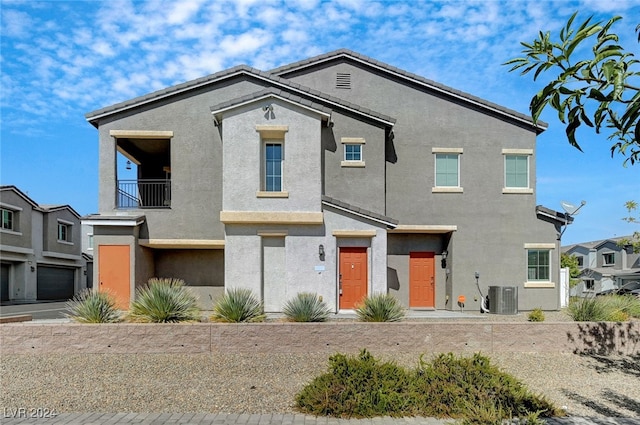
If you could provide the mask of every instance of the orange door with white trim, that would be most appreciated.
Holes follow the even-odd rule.
[[[340,287],[340,299],[339,303],[340,309],[353,309],[367,294],[367,281],[368,283],[367,272],[368,267],[367,260],[367,247],[344,247],[340,249],[339,259]]]
[[[114,295],[116,300],[116,304],[119,309],[128,310],[130,302],[130,245],[98,245],[98,267],[99,291],[106,291]]]
[[[418,307],[431,308],[435,307],[435,258],[433,252],[411,252],[409,260],[409,307]]]

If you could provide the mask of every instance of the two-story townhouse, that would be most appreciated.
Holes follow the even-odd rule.
[[[571,296],[591,296],[599,292],[619,288],[629,282],[640,281],[640,253],[634,253],[631,246],[620,245],[620,241],[632,239],[628,236],[588,242],[580,243],[562,247],[562,252],[577,257],[580,271],[579,281],[571,290]]]
[[[339,50],[267,72],[240,66],[86,114],[87,120],[99,130],[100,167],[99,212],[82,220],[93,228],[96,287],[113,291],[126,308],[137,287],[153,276],[182,277],[206,305],[228,287],[247,287],[262,298],[267,312],[276,312],[299,291],[317,292],[335,311],[352,309],[366,294],[392,292],[406,307],[418,309],[457,309],[463,296],[468,310],[481,309],[476,271],[485,290],[490,285],[516,287],[518,309],[559,309],[559,260],[558,229],[565,223],[563,214],[535,205],[535,141],[546,126],[518,113],[347,50]],[[134,179],[124,180],[122,160],[135,172]]]
[[[1,279],[0,293],[2,301],[64,300],[69,298],[85,287],[86,277],[85,263],[82,256],[80,240],[80,215],[68,205],[39,205],[14,186],[0,186],[0,204],[2,223],[0,230],[0,245]]]

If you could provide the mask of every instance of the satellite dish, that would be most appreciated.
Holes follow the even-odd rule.
[[[575,215],[577,214],[579,209],[586,204],[586,201],[581,201],[581,203],[578,207],[566,201],[561,201],[561,205],[562,207],[568,215]]]

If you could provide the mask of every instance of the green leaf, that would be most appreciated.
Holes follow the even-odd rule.
[[[575,138],[575,133],[576,129],[582,124],[578,118],[575,118],[570,120],[568,126],[567,124],[566,133],[570,144],[577,149],[582,152],[582,150]]]
[[[603,93],[598,90],[594,88],[591,88],[589,92],[588,97],[596,100],[600,102],[605,102],[609,100]]]

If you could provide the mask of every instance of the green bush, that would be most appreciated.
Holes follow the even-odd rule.
[[[390,362],[380,362],[364,349],[358,356],[335,354],[329,358],[329,371],[315,378],[296,397],[296,408],[307,414],[341,417],[412,416],[464,419],[469,424],[498,423],[502,420],[516,417],[533,419],[539,416],[553,416],[562,413],[543,397],[532,395],[519,381],[491,365],[489,359],[477,353],[471,358],[456,357],[452,354],[442,354],[428,364],[421,357],[418,369],[408,370]]]
[[[66,303],[67,317],[79,323],[113,323],[121,320],[121,314],[116,306],[116,302],[113,296],[107,292],[100,292],[88,289],[82,292]]]
[[[606,321],[608,314],[604,305],[600,300],[600,297],[589,297],[587,298],[581,298],[570,302],[567,311],[570,317],[575,321]]]
[[[193,321],[199,321],[201,312],[197,304],[197,297],[189,291],[182,279],[172,278],[151,278],[145,286],[137,290],[135,299],[132,303],[128,316],[129,320],[135,322],[159,323]]]
[[[238,288],[230,288],[214,305],[211,320],[219,322],[227,322],[231,323],[242,322],[258,322],[263,321],[265,317],[262,303],[257,299],[250,289]]]
[[[294,298],[286,302],[283,311],[288,320],[296,322],[322,322],[326,321],[331,313],[331,311],[318,295],[314,293],[301,292],[297,294]]]
[[[567,311],[574,321],[592,321],[596,322],[603,321],[612,321],[619,322],[628,321],[630,317],[640,318],[640,299],[633,296],[625,295],[608,295],[596,297],[578,299],[570,302]]]
[[[528,321],[533,322],[542,322],[546,319],[544,313],[541,308],[537,308],[528,313]]]
[[[335,354],[329,358],[329,372],[316,378],[301,391],[296,397],[296,406],[303,412],[308,414],[349,418],[353,417],[396,416],[410,415],[413,409],[411,405],[411,398],[407,397],[407,392],[410,387],[409,372],[391,362],[379,362],[366,350],[362,350],[358,356],[349,356],[342,354]]]
[[[405,309],[396,298],[389,294],[378,293],[365,298],[360,306],[356,308],[355,312],[359,319],[360,320],[366,322],[392,322],[401,321],[405,316]]]

